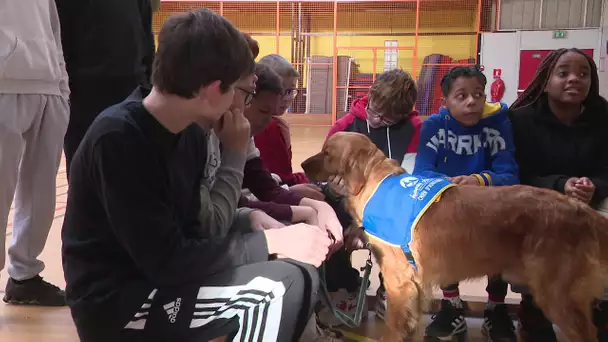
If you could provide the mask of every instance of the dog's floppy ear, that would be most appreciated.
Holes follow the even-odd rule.
[[[345,179],[350,193],[355,195],[360,193],[367,180],[367,172],[373,168],[370,164],[375,162],[374,157],[377,151],[378,151],[375,145],[369,140],[364,140],[366,141],[348,147],[346,153],[343,154],[342,170],[347,171],[348,176]]]
[[[345,170],[349,170],[347,179],[345,178],[349,191],[349,193],[355,195],[360,193],[366,181],[365,170],[368,160],[362,160],[362,158],[352,156],[346,160]]]

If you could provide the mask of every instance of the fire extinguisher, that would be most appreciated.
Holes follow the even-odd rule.
[[[494,79],[494,81],[491,86],[491,101],[494,102],[499,102],[502,98],[504,95],[505,89],[505,85],[502,79],[501,78],[501,69],[494,69],[493,75]]]

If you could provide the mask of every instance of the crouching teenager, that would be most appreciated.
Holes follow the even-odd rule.
[[[501,103],[486,103],[485,87],[486,79],[482,72],[476,68],[466,67],[455,67],[448,72],[441,81],[444,103],[439,113],[431,116],[423,123],[420,136],[420,143],[415,163],[414,173],[425,177],[447,177],[453,182],[459,185],[485,186],[510,185],[519,183],[511,126],[506,105]],[[516,341],[515,330],[504,302],[509,285],[498,276],[489,275],[487,290],[489,296],[484,316],[483,332],[490,341]],[[445,339],[466,333],[467,329],[464,313],[464,305],[459,296],[458,284],[443,284],[442,289],[444,298],[441,302],[441,310],[433,317],[433,321],[426,329],[425,334],[430,337]]]
[[[297,341],[307,322],[317,298],[318,277],[315,269],[326,257],[331,242],[326,231],[304,224],[262,231],[234,230],[222,237],[210,237],[213,227],[201,226],[198,217],[201,206],[200,187],[205,167],[207,136],[197,123],[210,122],[223,146],[235,158],[245,159],[249,138],[249,124],[238,109],[229,110],[235,93],[235,82],[253,70],[253,58],[243,36],[225,19],[205,9],[170,17],[164,24],[159,35],[158,51],[153,67],[152,90],[138,88],[128,99],[104,111],[93,123],[73,159],[68,202],[62,234],[62,252],[68,302],[81,341],[208,341],[223,336],[230,340]],[[276,256],[278,260],[268,261],[270,256]]]

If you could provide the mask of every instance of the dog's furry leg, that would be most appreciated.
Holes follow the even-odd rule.
[[[592,324],[591,309],[591,302],[592,298],[585,296],[580,296],[576,299],[576,294],[572,293],[565,293],[559,298],[552,298],[548,296],[542,296],[536,300],[537,304],[550,319],[559,327],[570,342],[579,342],[596,341],[597,328]]]
[[[413,268],[408,262],[401,248],[398,246],[389,245],[373,237],[369,238],[375,256],[379,263],[381,271],[384,276],[384,285],[386,289],[388,305],[386,317],[386,323],[387,327],[384,331],[381,341],[390,342],[399,342],[408,339],[413,339],[418,331],[419,323],[422,316],[424,299],[423,287],[419,283]]]
[[[582,263],[576,262],[578,258],[568,255],[568,260],[563,260],[560,264],[561,272],[549,272],[544,266],[551,263],[538,261],[535,265],[537,269],[536,276],[530,283],[531,290],[537,304],[552,322],[558,325],[570,342],[578,342],[596,341],[597,328],[593,325],[591,315],[592,301],[602,293],[601,283],[598,270],[593,266],[584,267]]]

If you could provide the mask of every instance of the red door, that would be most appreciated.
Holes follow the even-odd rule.
[[[518,95],[522,93],[525,90],[532,80],[541,62],[552,50],[521,50],[520,53],[520,65],[519,76]],[[584,52],[593,57],[594,49],[583,49]]]

